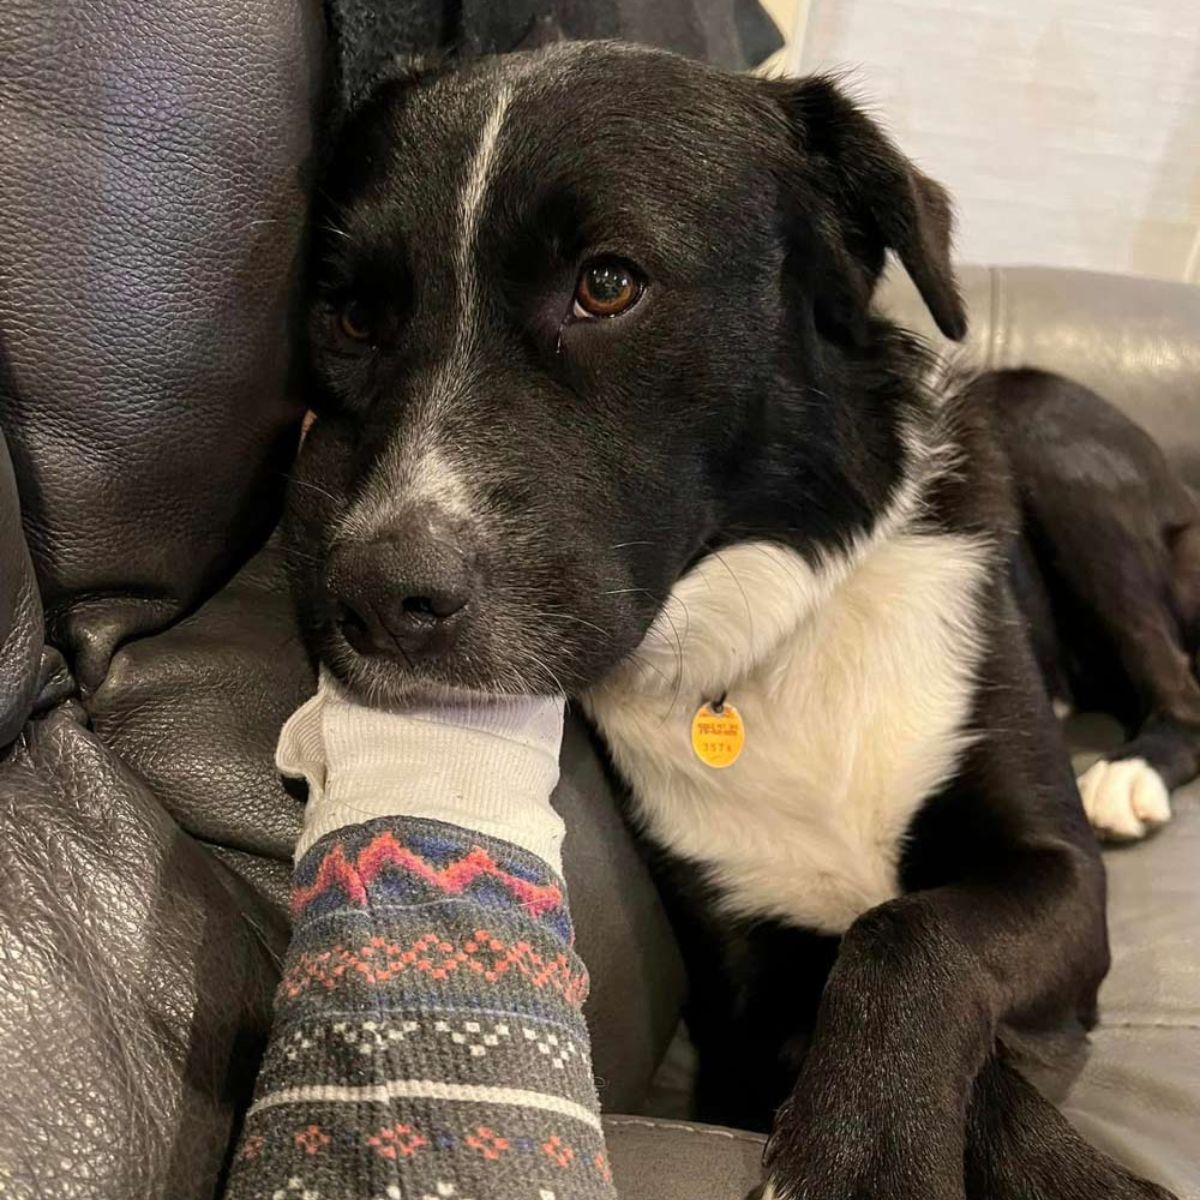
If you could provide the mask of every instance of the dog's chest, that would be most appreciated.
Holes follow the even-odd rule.
[[[968,739],[966,731],[979,655],[980,593],[988,562],[987,548],[972,539],[947,535],[912,535],[874,547],[846,577],[828,586],[796,556],[773,547],[738,547],[723,553],[724,567],[696,588],[690,575],[676,590],[687,611],[674,613],[680,653],[649,638],[638,653],[659,672],[674,659],[682,663],[679,696],[635,662],[589,695],[586,702],[633,794],[635,813],[655,842],[702,867],[727,911],[751,917],[769,916],[825,932],[842,933],[860,913],[898,894],[898,866],[906,830],[923,801],[951,776]],[[745,748],[732,767],[709,768],[693,753],[690,731],[694,710],[726,689],[746,725]],[[713,595],[721,574],[731,576],[740,598]]]

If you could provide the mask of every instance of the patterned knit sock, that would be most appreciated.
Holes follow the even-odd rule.
[[[571,948],[571,930],[561,880],[539,859],[513,846],[444,823],[412,818],[382,818],[327,835],[306,854],[297,871],[293,903],[296,925],[277,999],[275,1027],[229,1183],[230,1200],[615,1200],[600,1127],[585,1026],[580,1011],[588,987],[584,967]]]
[[[355,706],[326,676],[317,695],[287,722],[276,757],[283,772],[307,777],[311,794],[298,854],[293,903],[295,926],[276,1003],[275,1025],[230,1177],[229,1200],[614,1200],[600,1127],[582,1006],[587,987],[585,968],[572,949],[572,931],[558,866],[562,824],[547,800],[557,778],[563,702],[540,698],[421,700],[392,713]]]

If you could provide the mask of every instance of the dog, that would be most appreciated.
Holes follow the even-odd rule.
[[[1097,833],[1109,841],[1132,841],[1144,836],[1170,819],[1170,792],[1200,774],[1200,687],[1195,666],[1200,646],[1200,500],[1170,469],[1159,447],[1142,429],[1091,390],[1046,372],[1022,370],[995,373],[982,380],[1016,488],[1023,533],[1013,560],[1015,592],[1030,625],[1034,648],[1050,693],[1060,710],[1104,711],[1119,717],[1127,742],[1088,769],[1079,780],[1085,809]]]
[[[985,386],[928,386],[936,368],[919,341],[874,313],[871,298],[889,250],[902,262],[943,333],[961,339],[967,323],[950,263],[951,205],[830,78],[774,82],[728,74],[652,50],[599,42],[392,73],[355,108],[332,141],[315,236],[307,338],[313,424],[296,465],[285,524],[303,627],[312,652],[359,698],[385,704],[425,687],[498,692],[555,691],[578,697],[605,742],[670,897],[691,970],[690,1028],[700,1053],[699,1105],[705,1119],[770,1129],[764,1194],[789,1200],[921,1200],[1166,1197],[1087,1145],[1013,1066],[1018,1049],[1034,1034],[1088,1026],[1108,964],[1104,873],[1009,576],[1020,516]]]

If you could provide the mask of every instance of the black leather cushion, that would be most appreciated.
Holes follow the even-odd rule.
[[[102,684],[86,701],[93,728],[108,747],[147,781],[170,814],[193,836],[239,854],[279,864],[256,877],[259,885],[277,876],[269,889],[283,910],[289,885],[292,852],[300,827],[303,802],[284,791],[272,757],[282,723],[315,689],[315,677],[301,644],[279,554],[273,542],[196,613],[157,635],[133,640],[117,651]]]
[[[604,1122],[605,1136],[618,1195],[630,1200],[741,1200],[762,1181],[761,1160],[766,1139],[756,1134],[696,1123],[632,1117],[607,1117]]]
[[[322,55],[319,0],[257,0],[253,4],[188,0],[7,0],[0,8],[0,422],[7,433],[42,593],[57,643],[78,654],[83,684],[98,683],[112,645],[133,632],[164,625],[242,556],[270,525],[298,412],[286,397],[289,301],[294,288]]]
[[[15,738],[26,718],[38,685],[38,666],[42,648],[42,611],[32,567],[22,532],[16,486],[4,438],[0,432],[0,753]]]
[[[575,39],[615,38],[652,45],[737,70],[760,63],[783,44],[779,31],[757,0],[666,0],[502,0],[338,0],[328,0],[343,94],[349,98],[358,95],[393,57],[427,53],[450,43],[463,55],[492,54],[530,48],[566,38]]]
[[[608,1111],[640,1111],[650,1081],[677,1026],[684,987],[682,961],[648,871],[620,817],[607,776],[602,769],[589,734],[581,722],[568,717],[561,759],[563,777],[552,799],[565,821],[564,867],[579,951],[589,971],[592,987],[584,1010],[592,1038],[593,1064],[602,1105]]]
[[[77,705],[68,704],[29,724],[0,766],[0,1178],[13,1196],[211,1200],[238,1109],[245,1103],[269,1021],[278,960],[286,945],[287,929],[256,896],[174,824],[150,789],[82,726]]]
[[[1113,967],[1100,993],[1101,1021],[1091,1037],[1091,1050],[1078,1076],[1057,1099],[1070,1120],[1097,1146],[1174,1191],[1180,1200],[1200,1200],[1200,985],[1200,780],[1173,795],[1174,820],[1145,842],[1106,851]],[[1078,717],[1068,723],[1079,771],[1091,763],[1097,752],[1120,743],[1120,730],[1105,718]]]

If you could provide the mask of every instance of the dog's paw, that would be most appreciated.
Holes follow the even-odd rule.
[[[1171,816],[1169,793],[1161,776],[1144,759],[1133,758],[1115,761],[1100,760],[1084,772],[1077,780],[1085,811],[1094,830],[1101,839],[1116,841],[1129,841],[1143,838],[1149,832],[1167,822]]]

